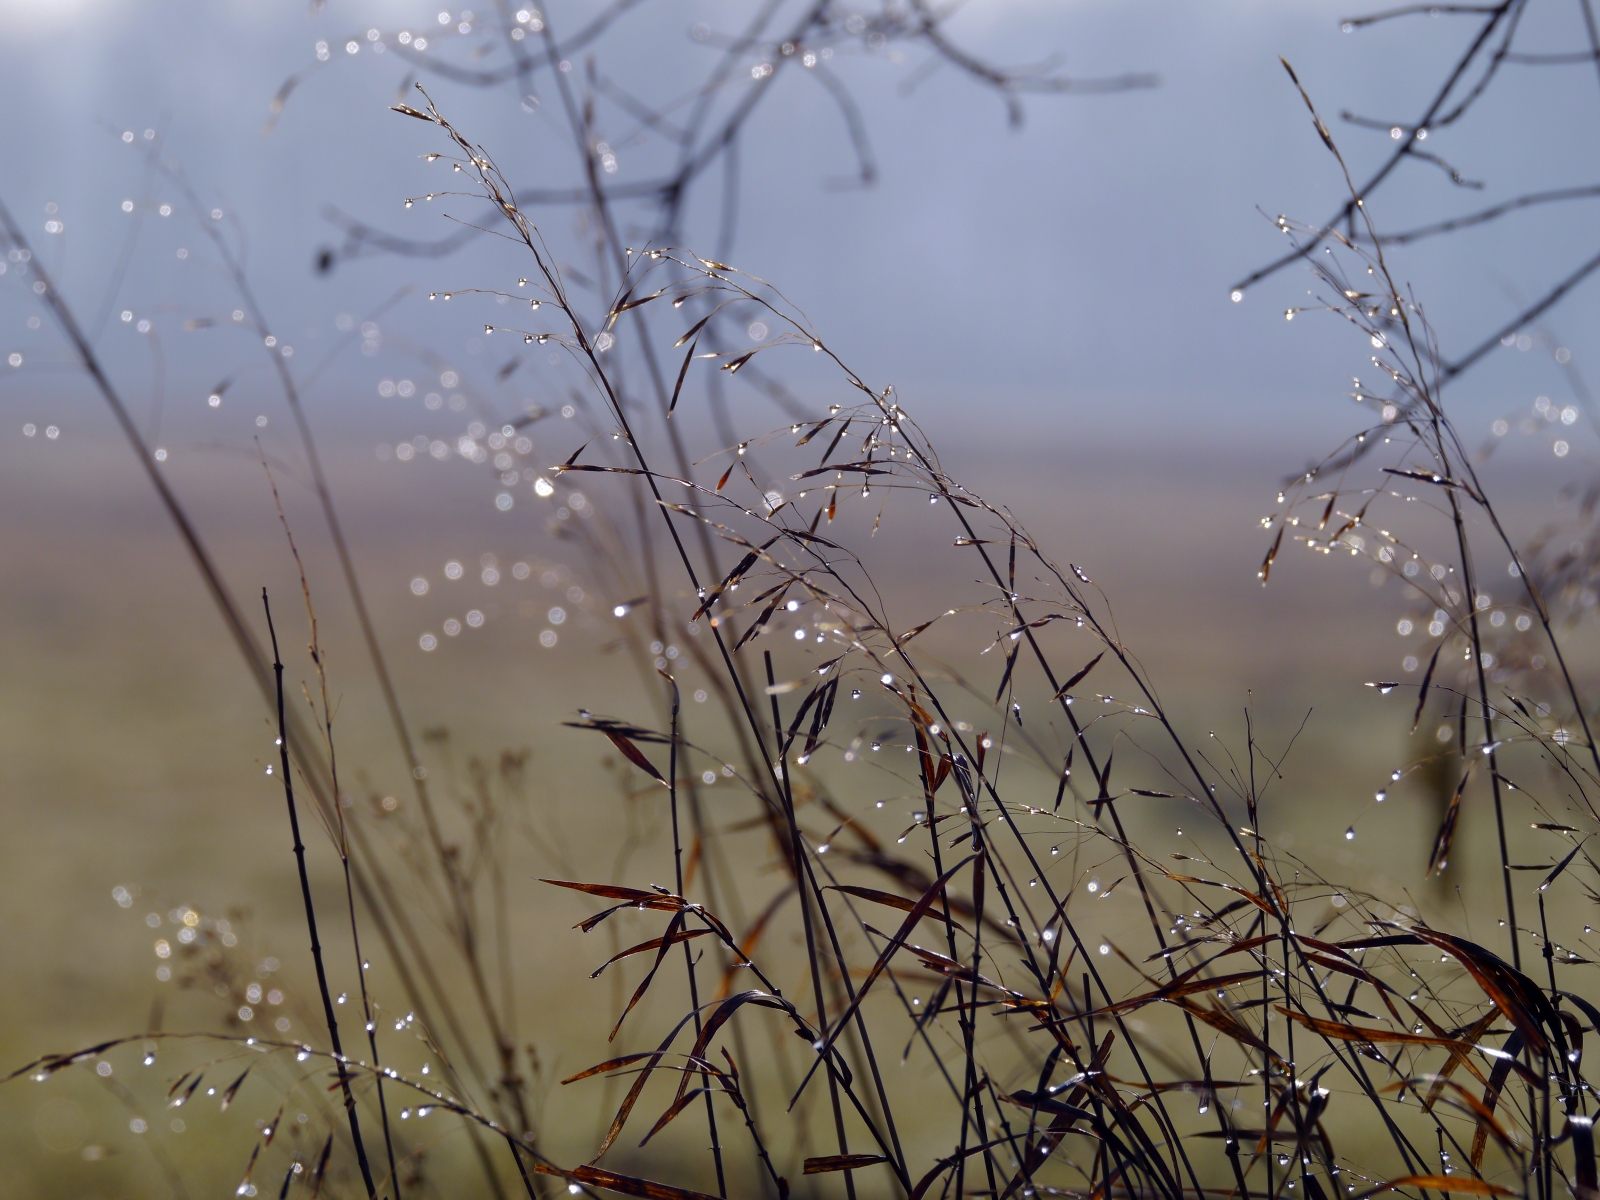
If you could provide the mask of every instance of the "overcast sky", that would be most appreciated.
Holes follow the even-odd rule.
[[[1348,3],[1235,0],[971,0],[949,29],[965,45],[999,63],[1032,63],[1058,52],[1069,74],[1155,73],[1159,87],[1114,95],[1028,98],[1024,126],[1010,130],[996,95],[947,66],[904,93],[929,54],[914,44],[894,55],[841,51],[831,64],[862,108],[880,176],[871,190],[830,188],[854,163],[838,109],[800,70],[781,77],[744,139],[736,263],[780,286],[867,377],[896,385],[919,415],[986,433],[1000,404],[1065,442],[1090,434],[1132,447],[1269,442],[1307,453],[1353,423],[1342,393],[1369,351],[1333,318],[1282,319],[1310,284],[1297,266],[1229,303],[1230,285],[1284,248],[1272,216],[1322,221],[1342,199],[1342,181],[1277,60],[1291,60],[1362,176],[1391,149],[1390,136],[1339,122],[1345,108],[1388,122],[1414,120],[1477,23],[1426,15],[1342,34]],[[138,157],[116,135],[156,128],[206,203],[224,207],[250,239],[252,276],[272,321],[295,339],[331,337],[336,314],[367,312],[407,281],[425,291],[468,284],[490,258],[355,261],[320,279],[311,270],[317,248],[338,240],[323,211],[331,205],[393,231],[426,238],[448,232],[436,208],[404,209],[401,198],[444,185],[419,159],[430,131],[386,111],[407,71],[397,54],[341,53],[351,34],[439,29],[435,4],[332,1],[324,8],[208,0],[113,5],[102,0],[0,0],[0,193],[85,311],[99,309],[128,225],[120,202],[146,196]],[[1425,164],[1409,164],[1372,205],[1379,226],[1396,228],[1464,213],[1525,191],[1593,183],[1600,100],[1592,66],[1506,66],[1478,110],[1429,142],[1476,190]],[[1463,237],[1432,241],[1397,257],[1450,353],[1470,346],[1596,249],[1592,200],[1534,210]],[[670,1],[632,13],[595,47],[602,72],[655,103],[678,96],[713,60],[689,29],[735,30],[751,6],[726,0]],[[201,404],[211,363],[175,326],[213,286],[193,227],[148,218],[138,254],[116,301],[166,332],[174,404]],[[575,178],[575,153],[550,101],[528,113],[509,87],[486,93],[425,75],[434,98],[493,150],[519,185],[563,184]],[[1472,427],[1563,383],[1549,356],[1509,350],[1463,380],[1455,394]],[[449,356],[463,353],[480,317],[439,315],[419,292],[384,319]],[[1569,50],[1581,35],[1578,5],[1534,0],[1519,42],[1527,50]],[[32,310],[14,280],[0,284],[0,351],[26,350],[30,367],[50,361],[52,340],[24,326]],[[382,367],[351,355],[315,395],[324,412],[357,411]],[[1555,313],[1550,329],[1584,361],[1600,316],[1591,282]],[[135,392],[148,381],[148,353],[114,316],[102,343]],[[317,41],[331,42],[334,60],[301,83],[271,135],[262,132],[270,101],[285,78],[314,64]],[[720,180],[712,175],[694,198],[689,242],[710,251]],[[600,0],[548,0],[557,35],[580,26]],[[652,152],[619,144],[617,183],[645,175]],[[14,376],[0,385],[0,406],[32,404],[38,387]],[[571,215],[545,214],[555,239],[570,244]],[[634,124],[601,106],[617,138]]]

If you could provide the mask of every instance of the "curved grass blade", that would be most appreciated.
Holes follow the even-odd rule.
[[[854,1170],[890,1161],[885,1156],[873,1154],[844,1154],[805,1159],[803,1174],[808,1175]]]

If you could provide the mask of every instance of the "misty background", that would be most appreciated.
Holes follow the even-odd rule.
[[[1392,150],[1386,133],[1340,125],[1344,109],[1382,122],[1415,120],[1467,38],[1470,25],[1422,15],[1342,34],[1340,4],[1031,3],[966,4],[948,26],[963,46],[1001,66],[1056,60],[1068,76],[1158,75],[1159,87],[1105,95],[1022,97],[1025,123],[1010,130],[999,98],[914,44],[841,52],[831,67],[859,104],[878,173],[872,188],[830,186],[856,172],[843,120],[826,91],[796,69],[780,75],[742,140],[735,254],[742,268],[778,284],[867,375],[894,383],[921,415],[982,438],[994,404],[1039,422],[1038,434],[1067,447],[1067,427],[1137,453],[1196,445],[1311,453],[1349,419],[1338,400],[1362,359],[1331,321],[1282,327],[1283,308],[1305,299],[1306,272],[1290,269],[1229,305],[1230,286],[1283,249],[1276,215],[1318,224],[1343,200],[1344,186],[1277,59],[1293,64],[1361,178]],[[116,134],[154,128],[204,200],[224,205],[250,240],[252,278],[267,312],[295,337],[376,305],[404,282],[437,291],[463,282],[453,262],[365,259],[313,281],[315,253],[341,239],[323,215],[330,207],[389,232],[424,240],[447,234],[435,210],[400,206],[430,186],[418,133],[387,110],[409,70],[396,54],[374,54],[363,31],[438,28],[435,7],[329,5],[318,14],[249,4],[108,5],[9,1],[4,10],[5,197],[84,304],[102,297],[125,227],[117,205],[140,190],[138,156]],[[1457,187],[1443,170],[1412,162],[1381,192],[1373,217],[1384,230],[1437,220],[1519,192],[1583,184],[1600,118],[1592,71],[1507,66],[1465,122],[1434,133],[1430,148],[1483,190]],[[1552,206],[1396,254],[1448,352],[1473,345],[1569,268],[1593,209],[1583,203]],[[743,11],[727,3],[642,7],[592,48],[605,74],[654,104],[674,99],[710,64],[714,50],[691,36],[696,23],[731,34]],[[422,74],[432,96],[488,147],[519,186],[570,184],[577,155],[556,111],[525,112],[511,84],[488,92]],[[171,228],[156,228],[117,303],[141,310],[170,298],[206,268],[174,259]],[[325,377],[317,401],[320,419],[343,428],[376,412],[373,384],[352,361]],[[1493,363],[1462,384],[1455,401],[1486,413],[1559,381]],[[463,352],[472,327],[451,328],[413,294],[386,321],[450,354]],[[1518,44],[1566,51],[1582,31],[1578,13],[1551,4],[1526,15]],[[720,171],[701,177],[684,243],[703,251],[718,236]],[[1594,305],[1582,294],[1562,309],[1555,328],[1576,346],[1593,333]],[[270,135],[261,132],[280,84],[316,63],[317,41],[337,52],[295,89]],[[8,304],[5,346],[48,357],[49,331],[30,336]],[[558,35],[600,10],[594,0],[562,0],[548,15]],[[122,328],[103,347],[114,363],[137,371],[136,338]],[[621,146],[615,185],[646,174],[650,152]],[[33,389],[12,376],[4,403],[20,417]],[[43,234],[48,202],[59,203],[62,235]],[[637,123],[601,110],[615,136]],[[545,223],[570,224],[570,213],[540,212]]]

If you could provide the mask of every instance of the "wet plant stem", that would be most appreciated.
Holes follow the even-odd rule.
[[[262,597],[273,653],[273,668],[276,684],[279,762],[310,941],[310,947],[353,1144],[369,1200],[376,1200],[377,1192],[361,1133],[358,1113],[346,1060],[343,1052],[320,940],[292,782],[290,750],[285,710],[282,663],[267,592],[263,587]]]

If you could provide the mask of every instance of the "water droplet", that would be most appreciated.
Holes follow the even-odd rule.
[[[1376,802],[1381,803],[1385,801],[1387,796],[1386,790],[1380,789],[1375,794],[1375,798]]]
[[[1355,839],[1355,833],[1353,826],[1346,829],[1345,834],[1345,840],[1350,841]]]

